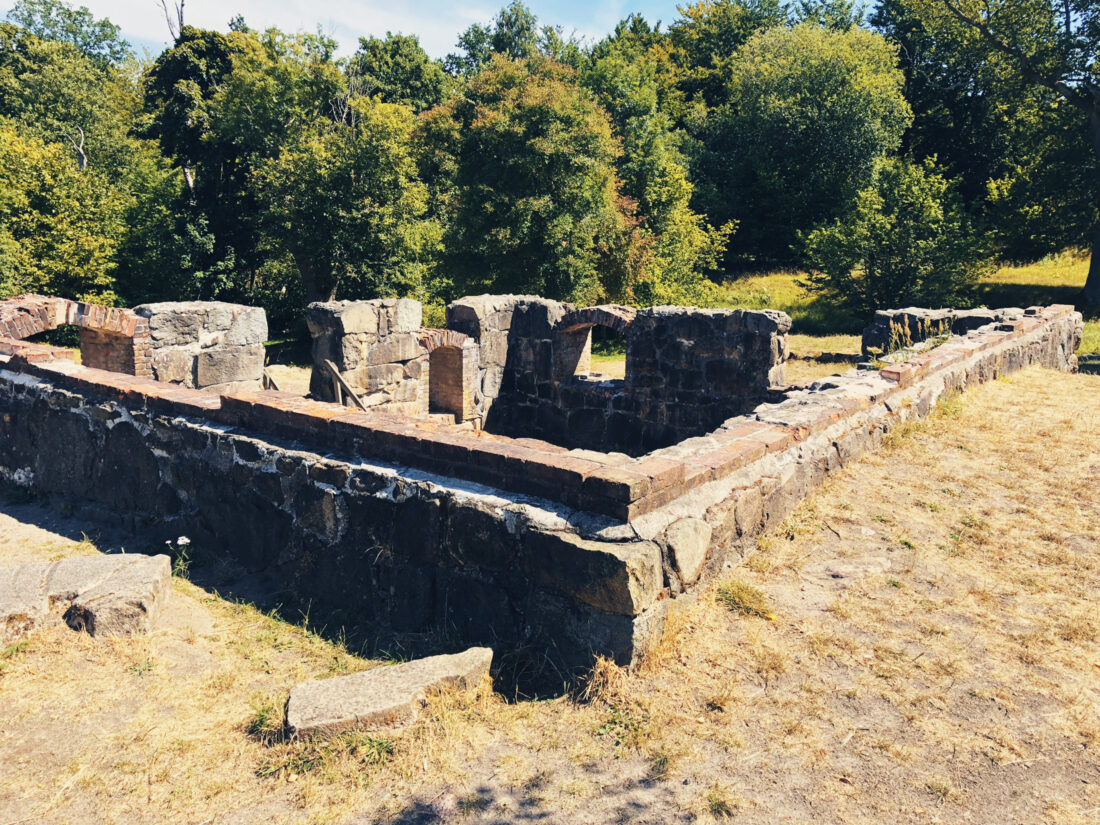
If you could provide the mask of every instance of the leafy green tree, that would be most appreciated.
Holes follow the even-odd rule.
[[[443,101],[449,90],[449,78],[439,63],[431,59],[420,45],[417,37],[387,33],[386,38],[360,38],[359,48],[350,61],[347,69],[351,87],[360,94],[376,97],[383,102],[404,104],[419,112],[437,105]]]
[[[877,163],[871,184],[858,192],[850,211],[835,221],[811,231],[805,239],[805,257],[811,268],[809,285],[859,312],[901,306],[965,306],[972,298],[972,287],[990,268],[981,236],[975,232],[955,192],[930,159],[920,165],[901,158],[888,158]]]
[[[496,55],[486,70],[472,78],[462,95],[425,114],[419,131],[425,180],[434,182],[433,201],[445,229],[441,267],[453,281],[448,292],[497,291],[537,293],[554,298],[588,302],[627,296],[644,265],[644,247],[628,208],[617,190],[614,164],[618,148],[607,116],[570,69],[542,58],[515,62]]]
[[[28,134],[11,121],[0,119],[0,288],[8,294],[31,291],[105,303],[114,303],[114,254],[124,230],[125,197],[96,170],[81,170],[70,154],[60,143],[47,143],[32,134]]]
[[[560,27],[539,26],[537,16],[520,0],[514,0],[499,11],[497,16],[489,25],[473,24],[459,36],[457,45],[461,52],[449,54],[444,61],[444,67],[454,76],[471,77],[487,67],[494,53],[510,59],[527,59],[542,55],[575,68],[579,67],[583,57],[580,45],[574,37],[564,38]]]
[[[1097,72],[1097,56],[1100,51],[1100,5],[1091,0],[916,0],[907,0],[906,6],[944,47],[964,52],[976,48],[987,60],[996,61],[1013,78],[1030,86],[1047,90],[1078,111],[1081,127],[1096,158],[1100,160],[1100,76]],[[1086,302],[1100,304],[1100,255],[1093,254],[1084,295]],[[1091,229],[1094,254],[1100,250],[1100,221],[1094,220]],[[1091,177],[1094,203],[1100,203],[1100,189],[1094,167]]]
[[[852,0],[798,0],[793,9],[794,17],[798,22],[813,23],[827,29],[844,30],[860,24],[866,13],[866,5]]]
[[[899,46],[899,59],[906,78],[906,96],[914,110],[914,121],[904,140],[903,149],[917,158],[933,156],[954,182],[972,214],[983,217],[991,228],[998,253],[1011,260],[1035,259],[1070,246],[1086,244],[1100,219],[1095,187],[1099,168],[1086,131],[1080,128],[1080,112],[1052,90],[1023,80],[1002,54],[986,46],[980,34],[947,15],[928,16],[929,7],[906,0],[882,0],[872,18],[873,24]]]
[[[673,57],[680,69],[679,84],[687,100],[698,99],[709,107],[719,106],[727,100],[727,65],[734,55],[755,33],[784,24],[789,20],[789,11],[783,0],[699,0],[693,4],[678,8],[682,16],[669,28],[669,36],[674,49]]]
[[[133,56],[131,46],[121,35],[121,29],[106,18],[96,20],[88,8],[83,6],[76,8],[62,0],[18,0],[8,13],[8,18],[41,39],[69,43],[100,65],[119,64]]]
[[[710,117],[696,164],[698,207],[714,222],[736,221],[738,229],[731,246],[735,261],[786,265],[796,260],[792,248],[799,233],[837,216],[860,188],[867,186],[876,162],[895,151],[910,120],[910,111],[902,93],[902,76],[896,65],[896,50],[879,35],[857,28],[837,33],[804,23],[791,29],[775,28],[752,36],[727,65],[725,75],[729,101]]]
[[[633,56],[614,50],[604,50],[604,56],[592,60],[582,73],[582,84],[593,91],[610,116],[624,148],[617,164],[622,193],[636,202],[642,229],[652,237],[652,260],[645,277],[634,286],[634,299],[643,304],[692,303],[701,301],[706,272],[714,268],[724,249],[731,226],[716,230],[707,226],[703,217],[690,208],[692,189],[684,159],[678,150],[668,117],[658,109],[658,66],[645,55]]]
[[[121,176],[130,161],[135,146],[129,132],[137,103],[134,86],[124,75],[94,62],[70,43],[42,39],[12,24],[0,24],[0,114],[18,121],[45,141],[62,143],[82,168],[92,166],[115,178]]]
[[[337,297],[364,298],[421,294],[439,237],[436,225],[424,219],[427,211],[427,188],[419,181],[410,137],[416,119],[407,107],[357,97],[351,103],[355,115],[351,124],[321,122],[286,147],[276,157],[261,164],[255,173],[258,200],[264,206],[262,219],[267,242],[293,257],[308,301],[331,300]]]
[[[175,46],[160,56],[146,77],[145,104],[148,120],[146,134],[158,139],[165,153],[183,173],[186,184],[172,211],[180,218],[158,248],[182,247],[180,254],[194,268],[196,297],[251,301],[257,298],[257,287],[269,266],[285,272],[285,264],[267,258],[260,220],[263,207],[254,193],[254,170],[319,121],[345,120],[352,116],[345,79],[334,59],[335,42],[323,36],[304,34],[289,36],[272,29],[260,34],[242,30],[225,35],[184,26]]]

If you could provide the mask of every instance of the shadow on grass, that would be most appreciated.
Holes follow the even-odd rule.
[[[1012,307],[1046,306],[1052,304],[1064,304],[1075,305],[1080,301],[1082,290],[1079,286],[1014,283],[982,283],[977,287],[977,303],[993,308]],[[1100,309],[1095,307],[1088,315],[1095,317]]]
[[[381,820],[389,825],[425,825],[457,819],[472,825],[505,825],[518,822],[566,823],[576,820],[556,806],[547,804],[540,796],[539,789],[553,778],[545,772],[514,793],[491,780],[479,786],[473,793],[461,798],[449,797],[447,793],[414,799],[392,818]],[[667,823],[696,821],[696,816],[679,805],[669,782],[647,778],[640,781],[628,780],[600,787],[599,797],[590,801],[604,811],[603,821],[621,823],[661,821]],[[364,825],[368,820],[353,818],[352,823]]]

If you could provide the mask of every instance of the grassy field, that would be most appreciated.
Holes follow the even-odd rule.
[[[1088,492],[1100,484],[1100,377],[1030,370],[973,390],[837,475],[759,542],[757,552],[710,587],[676,619],[653,655],[631,673],[605,663],[595,668],[585,691],[539,702],[511,701],[490,690],[434,697],[413,725],[310,744],[284,741],[278,728],[287,691],[298,680],[380,666],[312,633],[178,579],[164,624],[148,639],[102,641],[61,629],[41,631],[0,651],[0,822],[67,823],[395,823],[436,822],[432,808],[456,808],[453,821],[465,823],[837,823],[1022,822],[1091,825],[1100,806],[1100,499]],[[0,504],[0,565],[95,551],[78,522],[44,531],[46,507]]]
[[[724,285],[718,291],[715,305],[759,309],[770,308],[785,311],[792,317],[791,354],[786,377],[790,383],[804,383],[848,369],[860,349],[859,334],[867,320],[837,309],[801,286],[802,273],[784,271],[745,277]],[[1085,283],[1089,262],[1088,254],[1069,251],[1032,264],[1003,266],[978,286],[978,304],[993,307],[1042,305],[1053,303],[1074,303]],[[1083,341],[1078,351],[1085,361],[1100,360],[1100,315],[1093,313],[1087,317]]]

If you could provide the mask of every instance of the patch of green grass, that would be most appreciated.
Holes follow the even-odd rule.
[[[725,820],[730,818],[734,812],[734,807],[726,790],[717,782],[708,789],[706,797],[707,809],[713,818],[717,820]]]
[[[270,697],[252,699],[252,714],[246,725],[246,730],[249,735],[266,745],[272,744],[279,741],[284,734],[283,709]]]
[[[19,654],[25,651],[29,648],[29,642],[26,640],[21,640],[11,644],[0,650],[0,676],[11,665],[11,661]]]
[[[796,332],[807,334],[834,335],[839,333],[852,334],[860,332],[866,320],[808,290],[799,283],[806,275],[796,271],[781,271],[744,276],[718,285],[714,290],[710,305],[716,308],[774,309],[786,312],[792,319]]]
[[[769,619],[773,618],[771,606],[765,594],[757,588],[736,580],[732,580],[720,586],[717,591],[716,600],[730,611]]]
[[[1082,341],[1078,351],[1079,354],[1088,355],[1100,355],[1100,317],[1086,322],[1084,327],[1084,331]]]

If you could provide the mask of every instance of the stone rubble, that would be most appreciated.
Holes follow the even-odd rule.
[[[10,641],[60,617],[73,629],[86,631],[93,636],[129,636],[149,633],[168,600],[171,587],[171,566],[169,557],[123,554],[71,558],[56,562],[44,562],[0,569],[0,642]]]

